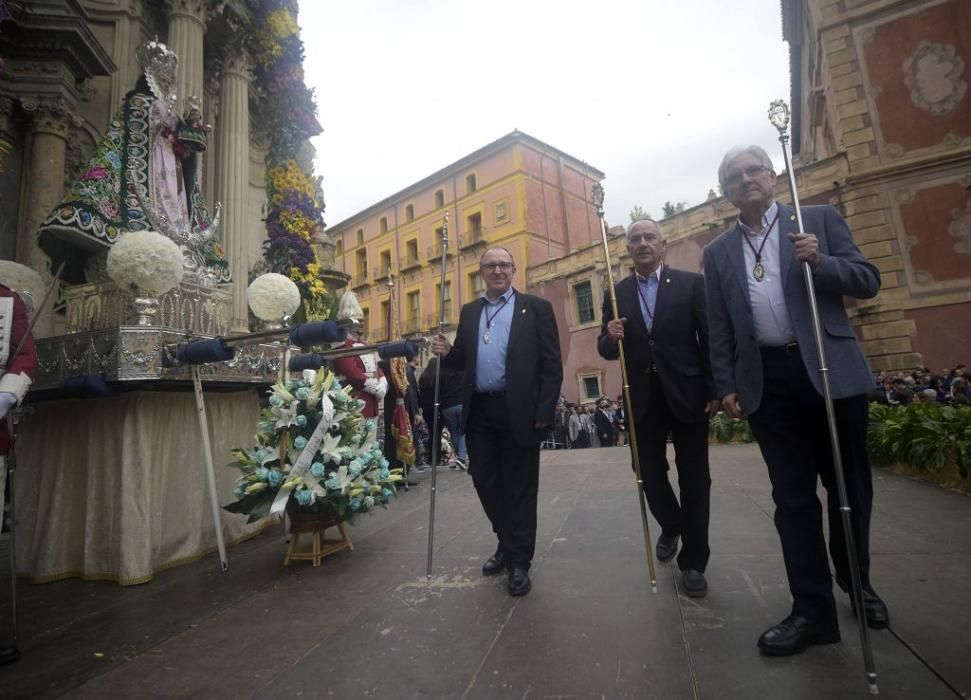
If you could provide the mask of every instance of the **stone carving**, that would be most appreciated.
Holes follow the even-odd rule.
[[[921,41],[916,50],[903,63],[905,82],[910,91],[912,100],[917,107],[936,116],[940,116],[951,112],[960,103],[967,91],[967,83],[962,78],[965,67],[963,59],[955,53],[957,48],[953,45]]]
[[[957,209],[952,210],[952,222],[948,228],[949,234],[957,240],[954,246],[955,252],[967,255],[971,255],[971,199],[969,199],[964,209]]]
[[[67,138],[71,126],[80,126],[81,120],[73,114],[64,100],[59,98],[22,98],[21,103],[22,110],[31,117],[34,133],[50,133],[63,139]]]
[[[203,22],[207,17],[208,3],[204,0],[166,0],[165,4],[165,8],[170,16],[175,15],[186,15]]]

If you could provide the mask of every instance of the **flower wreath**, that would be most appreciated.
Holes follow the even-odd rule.
[[[249,514],[248,523],[267,517],[281,489],[286,489],[302,511],[327,514],[339,521],[351,521],[358,514],[387,503],[396,493],[396,484],[403,481],[402,469],[391,469],[375,439],[376,421],[362,417],[364,402],[350,395],[350,386],[342,387],[332,372],[324,368],[317,370],[305,370],[299,379],[275,384],[269,392],[269,404],[262,412],[253,448],[238,448],[231,451],[236,460],[230,464],[242,472],[235,486],[236,501],[224,507],[229,512]],[[303,454],[319,441],[313,454]]]

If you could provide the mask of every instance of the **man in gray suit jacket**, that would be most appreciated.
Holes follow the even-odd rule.
[[[791,614],[760,637],[759,648],[766,655],[798,654],[811,644],[836,643],[840,638],[822,524],[822,509],[816,494],[817,476],[828,491],[830,550],[838,582],[844,589],[850,580],[810,312],[801,263],[807,261],[812,271],[822,328],[856,545],[864,589],[864,606],[869,627],[880,628],[888,626],[888,610],[869,583],[869,528],[872,503],[872,480],[866,452],[867,394],[873,387],[872,374],[844,309],[842,297],[871,298],[880,290],[880,274],[854,243],[844,219],[830,206],[802,207],[806,234],[799,235],[793,208],[774,202],[775,173],[767,153],[757,146],[729,150],[717,173],[724,194],[741,211],[737,223],[704,249],[704,264],[712,373],[722,407],[731,417],[747,416],[768,467],[776,507],[775,522],[780,536],[793,604]]]

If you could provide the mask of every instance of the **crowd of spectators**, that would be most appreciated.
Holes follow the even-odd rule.
[[[558,404],[550,444],[557,449],[574,449],[596,447],[609,447],[627,444],[627,432],[622,397],[618,396],[614,401],[602,396],[596,403],[578,404],[568,403],[562,397]]]
[[[879,372],[874,375],[875,387],[870,396],[870,401],[893,406],[910,404],[916,402],[924,402],[953,405],[971,405],[971,388],[969,384],[966,364],[958,364],[953,369],[944,367],[939,374],[934,374],[928,367],[920,367],[908,372]]]

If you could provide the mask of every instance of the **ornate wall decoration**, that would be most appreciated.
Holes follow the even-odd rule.
[[[964,209],[954,208],[951,213],[952,221],[948,228],[950,235],[956,239],[954,246],[954,251],[961,254],[967,255],[971,255],[971,199],[969,199]]]
[[[906,84],[910,91],[911,98],[917,107],[935,115],[947,114],[956,108],[967,92],[967,83],[962,78],[965,67],[964,61],[957,53],[954,45],[921,41],[914,52],[903,62],[903,70]]]
[[[971,99],[968,95],[968,65],[971,60],[971,35],[965,30],[971,20],[971,3],[966,0],[944,0],[934,3],[920,3],[920,11],[913,3],[895,3],[893,11],[873,14],[871,19],[852,31],[860,58],[859,64],[870,121],[873,129],[879,157],[886,164],[908,158],[927,156],[968,147],[971,143]]]

